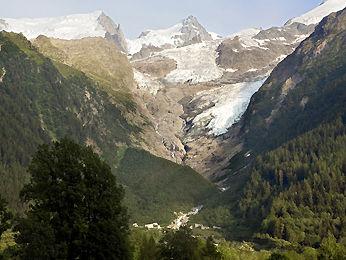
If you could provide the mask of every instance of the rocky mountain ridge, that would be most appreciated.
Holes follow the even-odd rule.
[[[154,94],[146,102],[155,104],[158,108],[153,112],[153,116],[158,123],[157,130],[173,148],[171,156],[182,158],[183,162],[209,177],[223,169],[230,159],[242,146],[241,142],[236,142],[234,138],[230,140],[234,133],[229,133],[228,129],[241,118],[246,109],[252,95],[258,90],[274,68],[297,48],[301,42],[313,32],[316,24],[306,24],[293,22],[279,27],[274,27],[267,29],[251,29],[236,33],[224,39],[211,40],[178,48],[150,50],[146,56],[132,57],[132,63],[135,69],[135,80],[140,90],[150,89],[150,85],[155,88]],[[159,119],[164,115],[160,111],[166,111],[164,107],[175,102],[179,111],[184,110],[184,113],[177,116],[172,113],[168,123]],[[327,2],[318,7],[317,10],[324,6],[324,12],[340,8],[339,0],[335,6]],[[171,127],[179,130],[173,139],[168,138],[164,133]],[[164,73],[156,73],[159,67],[166,67]],[[159,99],[170,100],[160,106]],[[234,152],[225,153],[226,150]],[[322,18],[318,16],[316,21]]]
[[[247,146],[251,146],[254,150],[260,150],[272,149],[303,131],[309,130],[319,124],[333,120],[338,115],[343,116],[345,109],[343,105],[345,98],[343,81],[345,77],[345,52],[342,46],[346,45],[346,9],[325,17],[308,39],[304,40],[296,50],[273,70],[271,75],[261,88],[252,98],[244,117],[243,129]],[[272,142],[262,143],[270,135]]]
[[[127,47],[124,34],[121,29],[119,24],[114,23],[113,20],[102,11],[96,11],[91,13],[70,15],[58,17],[38,18],[22,18],[18,19],[8,18],[2,18],[0,21],[0,30],[18,33],[22,33],[26,37],[31,40],[36,38],[41,35],[53,38],[69,40],[80,39],[87,37],[101,37],[109,39],[113,41],[122,52],[127,52]]]
[[[206,41],[212,40],[213,38],[212,34],[208,32],[199,22],[196,17],[192,16],[188,16],[179,23],[167,29],[149,30],[142,32],[138,38],[133,40],[128,40],[129,52],[130,55],[133,55],[137,53],[142,53],[146,50],[154,49],[156,48],[161,49],[165,49],[176,48],[185,46]]]
[[[231,126],[238,122],[248,106],[251,97],[261,86],[278,63],[293,52],[299,44],[312,33],[316,24],[304,24],[293,19],[284,26],[265,29],[248,29],[223,38],[218,37],[204,29],[195,17],[191,16],[171,28],[159,30],[150,30],[142,33],[138,39],[126,43],[119,27],[100,11],[89,15],[76,15],[75,19],[85,19],[91,23],[91,28],[86,35],[106,38],[114,42],[124,52],[128,46],[134,78],[134,86],[130,83],[129,89],[142,113],[149,122],[144,131],[150,132],[151,140],[155,140],[156,147],[162,147],[155,154],[192,167],[205,176],[209,177],[222,170],[232,156],[241,148],[242,144],[229,139],[235,134],[228,131]],[[46,34],[51,37],[57,36],[63,39],[69,37],[62,33],[67,27],[59,27],[59,22],[64,19],[70,22],[71,15],[66,18],[53,18],[46,31],[47,20],[35,20],[36,34]],[[315,21],[319,21],[322,9],[325,14],[343,6],[340,0],[329,0],[310,12],[309,16],[316,14]],[[1,23],[10,31],[9,22],[17,31],[28,32],[24,27],[14,27],[17,23],[8,18]],[[80,34],[73,35],[79,24],[70,24],[70,38],[81,38],[85,28],[80,29]],[[19,24],[25,25],[25,19],[19,19]],[[229,146],[234,148],[229,153],[225,153]],[[64,61],[71,65],[71,61]]]
[[[165,150],[157,138],[149,138],[156,133],[130,91],[132,71],[127,57],[118,50],[113,43],[101,38],[84,38],[80,40],[58,40],[41,36],[32,43],[21,34],[0,32],[0,113],[1,117],[0,138],[0,195],[10,202],[10,207],[17,212],[22,212],[25,207],[19,200],[19,192],[29,178],[26,169],[38,145],[66,137],[79,143],[90,146],[109,164],[119,181],[126,188],[126,204],[134,221],[140,223],[159,221],[169,222],[174,211],[185,210],[194,206],[210,194],[217,192],[216,187],[190,168],[152,155],[159,152],[164,156]],[[187,189],[191,183],[195,184],[193,189]]]

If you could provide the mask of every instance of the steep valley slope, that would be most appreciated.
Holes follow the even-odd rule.
[[[220,180],[222,175],[228,171],[227,166],[232,157],[243,150],[243,140],[239,137],[237,124],[249,104],[251,96],[260,88],[277,64],[293,52],[300,43],[313,32],[317,22],[334,10],[342,9],[345,4],[341,1],[327,1],[312,11],[315,15],[313,20],[303,19],[305,23],[293,20],[281,27],[274,27],[267,29],[248,29],[224,38],[208,38],[195,43],[182,46],[160,45],[159,33],[166,35],[173,32],[173,39],[176,28],[180,28],[179,24],[168,29],[141,35],[134,43],[129,40],[128,45],[135,44],[137,50],[141,38],[145,36],[145,40],[140,51],[131,55],[131,62],[134,68],[134,78],[137,84],[137,90],[143,98],[156,125],[156,130],[166,147],[170,152],[173,160],[190,166],[207,178],[214,180]],[[197,23],[198,21],[189,17],[181,24]],[[202,28],[200,24],[195,28]],[[232,131],[228,129],[233,125]],[[152,38],[150,43],[150,34]]]
[[[121,70],[113,68],[107,77],[97,77],[103,73],[107,73],[106,66],[99,70],[92,70],[90,66],[99,66],[110,61],[103,58],[92,60],[96,64],[85,63],[75,41],[69,41],[69,52],[62,52],[57,48],[47,47],[50,40],[41,37],[38,41],[42,41],[47,51],[51,49],[56,57],[52,60],[46,57],[22,35],[14,33],[0,32],[0,65],[2,69],[0,85],[0,112],[1,116],[0,139],[0,193],[10,204],[10,208],[21,215],[26,207],[20,203],[19,192],[29,177],[25,171],[38,145],[66,137],[70,138],[79,143],[91,146],[111,167],[126,190],[126,200],[134,222],[146,224],[145,221],[169,223],[173,216],[173,211],[188,210],[201,202],[208,196],[217,192],[216,188],[192,169],[155,156],[139,148],[149,140],[143,140],[145,116],[141,114],[130,92],[132,75],[126,72],[126,68],[131,69],[125,56],[112,49],[114,45],[101,38],[83,39],[80,44],[95,42],[103,46],[103,50],[111,49],[109,59],[118,59],[114,66],[120,66]],[[136,189],[136,183],[139,179],[136,174],[142,176],[146,182],[142,180],[141,184],[145,185],[145,189]],[[194,183],[193,191],[183,187]],[[60,57],[66,64],[59,62]],[[171,192],[180,190],[179,194]],[[77,70],[76,66],[85,71]]]
[[[340,0],[328,0],[309,12],[289,21],[284,26],[265,29],[252,28],[235,33],[224,38],[206,30],[198,21],[196,17],[190,16],[170,28],[144,31],[136,40],[125,40],[121,28],[102,12],[45,19],[14,19],[4,18],[0,25],[3,29],[24,33],[42,52],[53,60],[75,68],[82,71],[98,83],[101,88],[111,96],[114,104],[126,119],[141,129],[137,137],[132,139],[131,143],[156,155],[178,163],[190,166],[206,178],[216,180],[226,172],[226,168],[231,158],[243,149],[244,142],[238,136],[237,124],[248,106],[251,97],[263,84],[277,64],[293,52],[300,43],[312,33],[317,23],[326,15],[345,7],[345,2]],[[69,29],[69,34],[58,34],[67,25]],[[90,31],[84,28],[81,23],[90,25]],[[233,124],[233,131],[228,131]]]
[[[143,101],[145,99],[140,99],[136,93],[135,85],[132,68],[126,56],[118,50],[118,48],[110,41],[106,39],[98,37],[87,38],[72,40],[51,39],[44,36],[40,36],[32,42],[44,54],[53,60],[73,67],[80,70],[99,83],[100,87],[109,94],[113,101],[113,104],[121,110],[124,117],[129,121],[138,126],[141,130],[137,138],[132,138],[132,144],[145,149],[158,156],[166,158],[171,158],[171,154],[157,136],[155,129],[155,123],[150,119],[151,115],[147,110]]]
[[[204,202],[209,206],[199,218],[209,225],[234,221],[232,213],[250,173],[242,174],[259,153],[269,151],[298,136],[343,113],[344,94],[340,86],[344,83],[344,15],[331,16],[315,29],[318,22],[325,16],[346,6],[342,0],[328,0],[312,11],[288,22],[284,26],[265,29],[251,28],[223,38],[206,30],[195,17],[190,16],[171,28],[145,31],[135,40],[125,40],[119,26],[102,12],[58,18],[47,24],[45,19],[0,19],[0,28],[24,34],[30,41],[20,34],[0,32],[0,91],[2,124],[0,130],[0,170],[4,179],[10,176],[21,180],[12,179],[14,192],[3,189],[13,208],[19,208],[18,193],[23,182],[28,180],[24,170],[38,144],[68,136],[81,143],[90,145],[109,163],[127,192],[126,200],[133,221],[142,224],[153,222],[169,223],[174,211],[187,210]],[[61,27],[61,18],[72,28],[72,34],[65,37],[52,32]],[[81,27],[81,21],[89,22],[90,30]],[[24,173],[22,177],[12,172]],[[219,190],[211,182],[217,183]]]
[[[343,240],[345,235],[345,205],[346,195],[345,190],[346,152],[345,139],[346,112],[345,108],[346,98],[345,86],[346,78],[346,54],[344,48],[346,41],[346,8],[323,19],[312,34],[295,51],[276,67],[259,91],[251,98],[251,102],[241,120],[229,129],[229,133],[236,132],[238,140],[242,140],[243,148],[230,162],[223,180],[225,191],[216,197],[210,199],[205,205],[206,209],[193,220],[208,225],[216,223],[228,231],[230,238],[242,239],[250,237],[279,244],[285,240],[290,242],[289,246],[305,245],[316,246],[331,232],[336,239]]]
[[[245,189],[239,207],[248,224],[252,223],[261,238],[278,239],[316,247],[329,232],[340,242],[345,238],[345,225],[344,218],[346,210],[345,174],[346,170],[346,90],[346,53],[344,47],[346,43],[346,8],[325,18],[319,24],[312,35],[307,39],[287,58],[276,68],[263,86],[253,97],[243,119],[242,130],[245,146],[253,154],[261,154],[254,162],[250,175],[250,179]]]

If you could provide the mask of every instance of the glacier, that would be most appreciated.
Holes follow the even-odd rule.
[[[177,63],[177,68],[168,74],[164,79],[170,83],[183,83],[187,81],[194,83],[199,83],[211,81],[220,78],[223,74],[224,70],[218,66],[216,62],[217,54],[217,48],[221,42],[221,40],[214,40],[210,41],[206,41],[201,43],[194,44],[179,48],[165,50],[157,54],[175,60]]]
[[[195,101],[197,99],[203,100],[204,106],[207,104],[214,103],[215,105],[196,116],[193,120],[193,128],[196,127],[200,128],[205,126],[209,131],[209,135],[219,136],[226,133],[229,128],[241,118],[247,107],[253,94],[258,91],[267,78],[267,76],[257,81],[237,83],[235,84],[230,84],[210,90],[203,91],[197,94],[191,102]]]

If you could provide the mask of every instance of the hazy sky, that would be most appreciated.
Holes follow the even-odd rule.
[[[182,19],[190,15],[196,16],[203,25],[210,31],[225,35],[250,27],[267,27],[275,25],[281,25],[289,19],[306,12],[321,3],[323,0],[165,0],[52,0],[0,0],[0,17],[38,17],[57,16],[78,13],[84,13],[98,10],[102,10],[116,22],[121,24],[123,30],[128,38],[134,38],[146,29],[164,28],[177,23]]]

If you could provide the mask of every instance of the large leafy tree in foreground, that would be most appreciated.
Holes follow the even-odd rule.
[[[21,255],[24,259],[127,259],[129,255],[127,238],[128,232],[128,217],[125,209],[121,204],[124,194],[123,189],[118,186],[109,166],[104,162],[88,147],[81,146],[67,139],[64,139],[51,145],[44,145],[40,146],[29,167],[29,172],[31,176],[31,181],[22,191],[22,198],[31,205],[26,218],[21,220],[16,228],[19,232],[16,241],[19,246]]]

